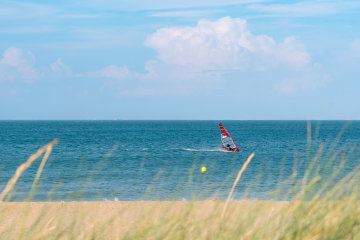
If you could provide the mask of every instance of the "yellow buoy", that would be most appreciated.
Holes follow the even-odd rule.
[[[206,167],[202,167],[201,170],[202,172],[206,172],[207,171]]]

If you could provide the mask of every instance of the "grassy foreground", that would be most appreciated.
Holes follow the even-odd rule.
[[[313,156],[307,171],[300,180],[296,180],[296,170],[293,178],[288,180],[294,182],[294,188],[285,190],[279,189],[284,195],[287,191],[291,196],[290,201],[229,201],[235,188],[253,155],[251,155],[240,170],[226,201],[215,200],[178,202],[161,201],[145,202],[30,202],[36,188],[36,184],[56,140],[40,149],[18,168],[13,178],[9,182],[0,195],[0,239],[360,239],[360,221],[359,186],[360,172],[358,168],[345,175],[338,174],[345,163],[345,159],[339,167],[333,165],[340,154],[335,149],[331,149],[324,155],[321,149]],[[33,187],[30,193],[29,202],[10,202],[12,189],[21,175],[35,160],[44,155],[34,181]],[[318,166],[318,160],[325,157],[329,159],[327,166]],[[332,169],[337,169],[325,178],[321,173]]]
[[[2,217],[0,227],[1,239],[360,239],[360,204],[351,201],[311,202],[300,201],[288,202],[256,201],[230,202],[226,213],[221,217],[225,202],[212,200],[197,202],[54,202],[4,203],[0,205],[0,209]]]

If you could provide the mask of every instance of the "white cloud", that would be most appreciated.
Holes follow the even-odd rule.
[[[127,66],[125,65],[123,66],[111,65],[106,67],[105,67],[98,71],[94,73],[91,73],[90,76],[95,77],[104,78],[121,79],[125,79],[131,77],[131,74]]]
[[[8,81],[17,80],[30,81],[38,77],[38,73],[36,69],[31,65],[34,60],[34,56],[30,51],[24,54],[22,49],[11,47],[4,51],[2,59],[0,61],[0,81]]]
[[[50,69],[54,72],[58,74],[62,74],[69,75],[71,74],[71,68],[63,62],[61,58],[58,58],[56,61],[50,64]]]
[[[272,37],[265,35],[255,35],[248,29],[246,20],[235,18],[225,17],[215,21],[201,20],[194,26],[162,28],[147,37],[145,44],[156,50],[158,56],[147,61],[145,65],[146,74],[130,73],[126,66],[122,67],[111,65],[97,72],[91,76],[119,79],[131,77],[136,81],[131,85],[131,89],[126,89],[125,85],[121,85],[121,94],[130,95],[171,95],[178,94],[182,95],[193,94],[194,92],[207,94],[212,92],[222,85],[223,77],[228,74],[241,76],[242,72],[273,71],[288,71],[292,72],[305,71],[309,68],[310,56],[307,51],[305,45],[294,37],[288,37],[278,43]]]
[[[181,67],[183,71],[194,73],[195,72],[238,70],[247,69],[264,70],[281,66],[293,67],[298,68],[306,65],[310,62],[310,57],[304,45],[294,37],[288,37],[283,42],[277,43],[272,37],[265,35],[254,35],[248,30],[246,20],[235,18],[225,17],[216,21],[200,20],[195,27],[180,27],[164,28],[160,29],[146,39],[146,45],[156,50],[158,54],[157,59],[161,64],[172,66]]]

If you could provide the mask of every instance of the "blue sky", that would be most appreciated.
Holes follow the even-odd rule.
[[[230,0],[166,1],[115,0],[13,1],[2,0],[0,4],[0,119],[87,119],[251,119],[360,119],[360,20],[360,1],[319,0],[315,1]]]

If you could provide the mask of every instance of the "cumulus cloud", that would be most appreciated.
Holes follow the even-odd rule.
[[[58,74],[62,74],[69,75],[71,74],[71,68],[63,62],[61,58],[58,58],[56,61],[50,64],[50,69],[54,72]]]
[[[10,81],[14,80],[31,81],[37,78],[38,74],[37,70],[33,67],[32,63],[34,60],[34,56],[30,51],[24,54],[22,49],[11,47],[4,51],[3,55],[0,61],[0,81]]]
[[[288,71],[296,72],[308,68],[310,61],[310,57],[304,44],[294,37],[288,37],[279,42],[270,36],[253,34],[248,28],[246,20],[238,18],[223,17],[215,21],[201,20],[194,26],[161,28],[147,37],[145,44],[156,51],[156,57],[147,61],[145,65],[146,74],[130,73],[127,68],[112,65],[103,69],[95,74],[98,76],[122,79],[130,75],[136,82],[133,88],[122,93],[133,95],[168,95],[179,94],[184,95],[199,92],[206,94],[210,93],[222,86],[223,79],[232,76],[261,71]],[[293,88],[289,85],[275,86],[275,90],[291,92]]]
[[[147,38],[146,45],[156,50],[158,54],[156,59],[161,63],[178,67],[182,67],[182,71],[195,72],[215,71],[238,70],[249,69],[260,70],[264,70],[281,66],[300,68],[306,65],[310,62],[310,57],[305,46],[300,41],[293,37],[287,37],[281,42],[277,43],[272,37],[265,35],[255,35],[248,29],[246,20],[235,18],[225,17],[216,21],[200,20],[195,27],[181,27],[161,28]]]
[[[131,75],[131,74],[127,66],[125,65],[123,66],[112,65],[105,67],[98,71],[89,75],[96,77],[104,78],[121,79],[125,79],[130,77]]]
[[[91,77],[120,80],[111,83],[121,83],[121,94],[130,95],[143,95],[190,94],[197,92],[209,93],[221,86],[223,77],[239,75],[243,72],[272,71],[286,71],[295,72],[306,70],[310,64],[310,56],[304,44],[294,37],[287,37],[281,41],[277,41],[270,36],[253,34],[248,28],[246,20],[238,18],[223,17],[215,21],[201,20],[194,26],[161,28],[147,37],[145,44],[156,51],[156,57],[148,60],[145,65],[146,74],[131,72],[127,66],[110,65],[87,75]],[[291,92],[293,88],[290,83],[286,85],[282,83],[274,87],[278,92]]]

